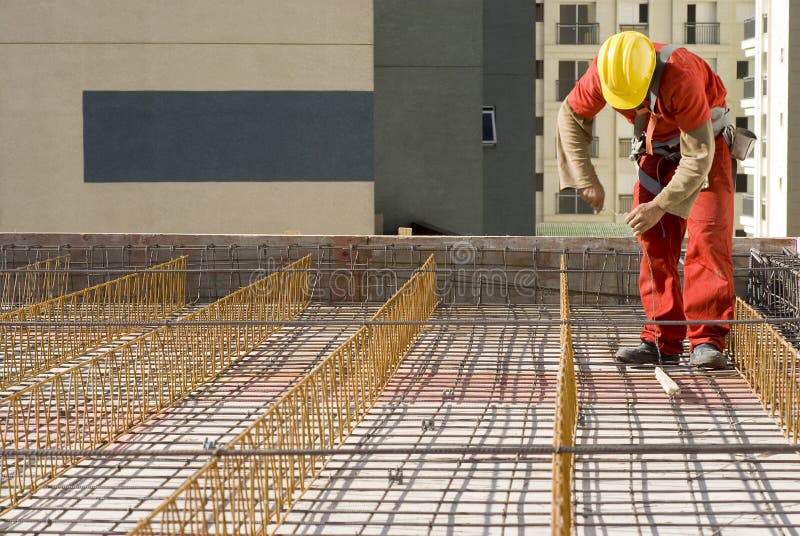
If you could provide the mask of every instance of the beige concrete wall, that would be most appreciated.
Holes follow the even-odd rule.
[[[315,234],[340,233],[371,233],[374,225],[373,182],[145,183],[83,183],[82,92],[88,90],[373,90],[372,0],[240,0],[236,1],[182,0],[167,1],[5,0],[0,3],[0,153],[0,231],[243,233],[280,233],[290,229]]]

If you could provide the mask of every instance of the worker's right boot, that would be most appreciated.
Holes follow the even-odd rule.
[[[648,341],[642,341],[640,345],[635,347],[620,348],[616,353],[614,360],[619,363],[634,365],[642,365],[651,364],[656,365],[660,364],[669,365],[674,365],[679,363],[680,355],[666,354],[662,352],[659,359],[659,352],[655,344]]]

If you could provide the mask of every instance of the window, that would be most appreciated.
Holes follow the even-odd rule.
[[[482,117],[483,145],[488,146],[496,145],[497,141],[495,114],[495,107],[483,107]]]
[[[543,60],[536,60],[535,63],[536,79],[543,79],[544,77],[544,64]]]
[[[581,199],[577,190],[569,188],[557,193],[557,204],[558,214],[592,214],[595,212],[590,205]]]
[[[749,61],[737,61],[737,79],[743,79],[749,76]]]
[[[639,3],[639,23],[646,24],[649,22],[649,3]]]
[[[738,173],[740,174],[736,174],[735,181],[735,192],[740,193],[744,193],[748,191],[748,174]]]
[[[593,12],[594,5],[590,4],[564,4],[560,6],[560,22],[564,24],[569,24],[586,23],[590,22],[590,8]]]
[[[736,229],[734,233],[734,236],[737,237],[746,237],[748,236],[747,232],[743,229]]]
[[[575,85],[576,81],[583,75],[588,68],[590,63],[589,61],[559,61],[559,78],[556,82],[557,86],[557,100],[563,101]]]
[[[535,5],[535,22],[544,22],[544,3],[542,2],[537,2]]]
[[[537,116],[535,119],[535,131],[536,135],[543,135],[544,127],[544,125],[543,116]]]
[[[735,126],[738,128],[742,128],[749,129],[749,121],[748,117],[744,116],[740,116],[735,118]]]
[[[544,173],[536,173],[535,176],[535,181],[536,191],[539,192],[543,192],[544,190],[543,186],[544,180]]]
[[[589,22],[594,20],[595,4],[560,4],[559,21],[557,25],[558,39],[558,44],[598,44],[598,24],[594,22]]]
[[[719,23],[717,22],[717,15],[716,2],[700,2],[693,4],[687,4],[685,31],[685,43],[690,44],[719,44]]]

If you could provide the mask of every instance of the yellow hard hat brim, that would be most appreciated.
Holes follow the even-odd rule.
[[[602,91],[605,100],[612,108],[625,110],[637,108],[639,106],[643,103],[647,95],[647,87],[642,91],[623,96],[618,95],[609,91],[605,87],[601,87]]]

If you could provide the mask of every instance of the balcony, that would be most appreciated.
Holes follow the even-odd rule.
[[[685,23],[685,38],[684,42],[687,44],[719,44],[719,23],[713,22],[702,23],[698,22],[692,22],[688,23]]]
[[[619,24],[619,32],[628,31],[636,31],[641,33],[649,37],[649,24],[645,23],[636,23],[634,24]]]
[[[753,76],[743,77],[743,98],[750,99],[754,98],[755,94],[755,80]]]
[[[619,138],[618,141],[618,156],[621,158],[629,158],[632,148],[632,138]]]
[[[563,101],[567,96],[575,85],[577,80],[568,79],[566,80],[556,80],[556,97],[558,101]]]
[[[753,194],[742,194],[742,215],[745,216],[753,217],[754,213],[754,198]]]
[[[558,44],[598,44],[598,33],[599,23],[579,23],[565,24],[557,23],[557,30]]]
[[[755,37],[756,19],[753,17],[744,20],[744,39],[751,39]]]

